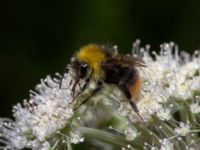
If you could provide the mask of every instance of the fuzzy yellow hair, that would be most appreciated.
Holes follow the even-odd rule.
[[[92,68],[93,72],[92,76],[97,79],[101,77],[103,73],[101,69],[101,62],[105,60],[105,54],[99,46],[95,44],[90,44],[88,45],[87,45],[81,48],[79,52],[76,53],[76,58],[80,61],[86,62],[91,68]]]

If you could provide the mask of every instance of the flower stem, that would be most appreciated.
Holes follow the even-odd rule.
[[[98,140],[110,143],[110,144],[114,144],[120,146],[125,146],[129,144],[130,144],[134,147],[136,148],[140,147],[136,144],[131,142],[129,142],[124,138],[119,136],[112,133],[111,133],[104,131],[96,129],[84,127],[82,127],[82,131],[85,136],[85,137],[98,139]]]

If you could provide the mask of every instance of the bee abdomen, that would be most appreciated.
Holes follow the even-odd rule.
[[[134,100],[132,101],[137,102],[139,100],[140,94],[142,83],[140,78],[139,75],[137,75],[133,77],[134,79],[133,83],[131,84],[129,84],[128,88],[131,96],[131,100]]]

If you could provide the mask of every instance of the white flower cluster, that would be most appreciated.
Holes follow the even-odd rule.
[[[191,58],[186,52],[179,55],[178,47],[173,42],[169,43],[165,43],[161,45],[161,49],[159,55],[155,52],[152,53],[153,57],[150,55],[149,50],[150,47],[147,44],[146,48],[139,48],[140,42],[138,39],[133,45],[134,50],[140,51],[140,55],[142,55],[143,59],[146,63],[147,67],[141,68],[140,70],[140,74],[143,80],[143,88],[140,100],[137,105],[139,109],[140,114],[143,118],[145,122],[148,122],[153,114],[154,114],[162,120],[167,120],[171,119],[171,112],[173,108],[173,104],[169,105],[169,107],[165,107],[165,104],[169,102],[171,98],[182,100],[187,102],[188,99],[193,99],[194,95],[200,93],[200,56],[197,50]],[[128,114],[129,118],[134,122],[139,121],[137,115],[133,112],[126,112],[130,110],[130,106],[122,104],[119,110],[121,114]],[[192,113],[200,113],[200,106],[198,101],[193,101],[190,105],[190,109]]]
[[[141,98],[137,105],[139,112],[143,119],[145,124],[151,124],[151,126],[147,127],[145,132],[146,136],[144,142],[143,149],[165,150],[182,149],[197,149],[199,140],[194,138],[199,138],[198,134],[200,131],[200,121],[199,123],[200,108],[200,55],[199,51],[195,51],[193,55],[191,56],[185,52],[178,52],[178,46],[172,42],[170,43],[165,43],[161,45],[160,53],[152,52],[152,56],[149,51],[150,47],[148,45],[144,48],[140,48],[140,42],[138,39],[133,45],[134,53],[139,51],[139,56],[141,56],[146,63],[146,67],[140,69],[140,75],[143,81],[143,88],[141,94]],[[139,116],[135,113],[127,102],[122,102],[118,110],[119,114],[123,117],[127,117],[136,127],[138,122],[143,122]],[[135,136],[136,141],[142,140],[139,136]],[[151,138],[148,142],[147,134]],[[155,142],[159,137],[159,142]],[[142,136],[145,133],[141,133]],[[187,138],[191,136],[191,138],[187,139]],[[184,140],[185,137],[187,140]]]
[[[200,59],[199,55],[195,55],[191,58],[185,57],[189,55],[184,54],[182,59],[178,53],[178,48],[173,42],[168,44],[166,43],[161,46],[160,55],[155,54],[155,61],[149,58],[149,54],[144,51],[144,60],[147,61],[147,68],[144,68],[144,71],[142,71],[142,76],[145,81],[144,90],[143,94],[144,98],[139,102],[138,107],[144,106],[143,109],[145,108],[149,109],[148,105],[142,103],[146,102],[150,102],[148,103],[155,108],[152,108],[150,112],[147,110],[151,116],[152,112],[153,113],[158,111],[158,109],[165,109],[159,104],[163,104],[168,101],[170,97],[174,97],[178,99],[187,100],[193,98],[194,91],[200,91],[200,75],[196,75],[200,73]],[[169,110],[160,110],[166,113],[157,113],[159,118],[168,120],[170,115]],[[152,105],[150,104],[156,102],[157,103]]]
[[[124,96],[122,92],[114,86],[105,84],[101,92],[90,99],[96,102],[90,110],[92,105],[87,105],[75,113],[73,110],[79,102],[85,98],[96,86],[96,81],[90,82],[87,92],[81,94],[73,102],[73,94],[71,81],[73,80],[73,72],[66,73],[62,81],[62,85],[60,85],[62,77],[58,73],[56,79],[49,76],[36,86],[36,91],[31,91],[30,100],[24,100],[23,105],[17,104],[13,109],[14,120],[4,118],[0,118],[0,149],[20,149],[29,148],[35,150],[40,150],[71,149],[71,143],[75,144],[84,142],[83,134],[89,137],[93,137],[105,141],[123,146],[122,149],[140,149],[165,150],[182,149],[184,145],[188,149],[192,149],[198,147],[200,127],[199,117],[200,109],[200,55],[197,50],[193,56],[189,56],[186,52],[179,54],[178,47],[173,42],[162,44],[159,54],[154,51],[152,57],[149,51],[150,47],[148,45],[144,48],[140,48],[140,42],[138,39],[133,45],[133,51],[139,51],[138,55],[142,57],[145,62],[147,67],[140,68],[139,72],[143,82],[140,101],[136,104],[139,110],[139,114],[136,114],[128,102],[124,101]],[[110,126],[111,132],[102,131],[94,128],[100,126],[104,129],[109,123],[114,123]],[[93,139],[91,143],[98,143],[102,145],[101,141]],[[76,93],[78,93],[80,89],[77,85]],[[90,127],[82,127],[85,125]]]
[[[13,115],[15,119],[14,121],[4,118],[0,118],[0,142],[4,145],[0,148],[7,149],[21,149],[26,148],[37,149],[46,149],[44,150],[50,149],[50,145],[52,145],[52,143],[56,143],[57,139],[55,137],[61,136],[58,131],[62,130],[68,123],[73,114],[73,109],[71,105],[72,99],[72,93],[70,85],[71,78],[70,75],[66,74],[62,82],[62,88],[59,87],[60,79],[55,77],[54,79],[49,76],[45,79],[40,81],[42,83],[36,86],[36,92],[32,91],[31,90],[30,99],[28,102],[25,100],[23,105],[17,104],[13,109]],[[76,135],[69,135],[72,137],[71,142],[74,143]],[[81,142],[84,140],[82,139],[79,141]]]

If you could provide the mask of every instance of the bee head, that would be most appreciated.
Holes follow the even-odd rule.
[[[98,79],[102,76],[101,63],[106,59],[106,55],[105,53],[99,45],[95,44],[89,44],[81,48],[80,49],[75,55],[75,58],[79,64],[75,66],[80,66],[76,69],[79,69],[79,73],[81,76],[81,72],[84,72],[84,70],[90,71],[85,74],[90,73],[91,73],[91,77]],[[88,68],[90,69],[85,69]],[[85,65],[86,64],[88,65]]]
[[[87,77],[89,70],[89,65],[85,62],[80,62],[80,61],[76,59],[72,59],[71,61],[71,65],[75,73],[76,79],[82,79]]]
[[[80,82],[81,79],[86,79],[88,76],[90,68],[88,64],[84,62],[82,62],[74,58],[72,58],[71,61],[71,67],[73,71],[74,79],[73,85],[72,88],[73,94],[72,94],[74,98],[75,94],[75,90],[77,86]]]

